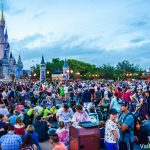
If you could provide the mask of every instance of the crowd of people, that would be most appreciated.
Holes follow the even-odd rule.
[[[105,148],[108,150],[133,150],[135,143],[140,144],[148,144],[150,135],[150,82],[138,80],[139,81],[111,81],[113,82],[105,81],[74,81],[70,82],[62,81],[52,81],[48,82],[30,81],[27,82],[23,81],[12,83],[0,83],[0,145],[3,150],[26,150],[41,150],[40,142],[47,141],[50,137],[50,142],[53,146],[53,150],[65,150],[69,149],[69,127],[73,125],[77,125],[81,122],[91,121],[99,124],[99,129],[101,137],[100,141],[101,145],[101,148]],[[91,114],[96,114],[97,117],[93,118]]]

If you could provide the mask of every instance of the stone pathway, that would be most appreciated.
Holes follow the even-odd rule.
[[[43,150],[52,150],[52,145],[51,145],[49,140],[45,142],[41,142],[40,145],[42,149]]]

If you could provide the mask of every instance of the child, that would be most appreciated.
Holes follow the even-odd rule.
[[[99,123],[99,127],[100,135],[101,139],[100,137],[101,148],[105,148],[104,140],[105,130],[105,122],[104,121],[100,121]]]

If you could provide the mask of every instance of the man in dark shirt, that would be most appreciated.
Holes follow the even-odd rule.
[[[47,123],[41,120],[41,116],[37,116],[36,120],[34,124],[35,130],[35,132],[37,132],[39,136],[39,140],[40,142],[45,141],[48,139],[48,135],[47,130],[48,132],[48,127]]]

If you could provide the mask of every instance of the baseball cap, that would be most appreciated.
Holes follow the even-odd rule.
[[[112,115],[110,114],[117,115],[117,110],[115,109],[110,109],[109,114]]]
[[[119,104],[121,104],[121,106],[125,106],[125,107],[129,105],[128,102],[123,101]]]

